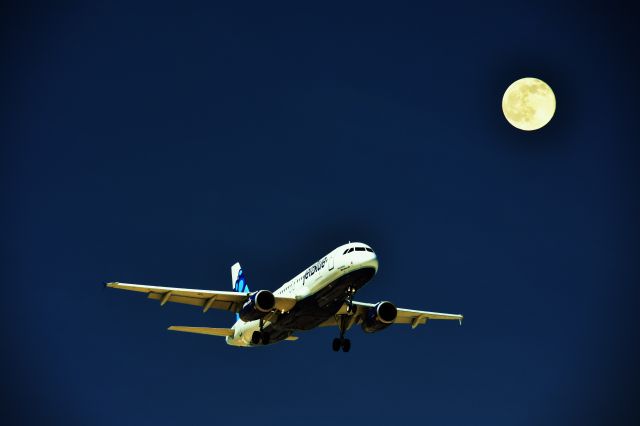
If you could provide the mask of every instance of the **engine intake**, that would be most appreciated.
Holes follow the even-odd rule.
[[[274,309],[275,305],[275,297],[272,292],[265,290],[261,290],[252,294],[251,294],[239,312],[240,319],[246,322],[261,319]]]
[[[390,302],[384,301],[378,303],[367,310],[365,317],[362,323],[362,330],[368,333],[371,333],[379,331],[387,327],[393,323],[397,316],[397,308]]]

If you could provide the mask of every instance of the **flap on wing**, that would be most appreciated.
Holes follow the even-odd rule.
[[[225,337],[234,335],[234,329],[220,328],[197,327],[175,326],[169,326],[168,330],[184,332],[209,335]]]

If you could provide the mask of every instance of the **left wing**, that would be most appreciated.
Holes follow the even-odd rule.
[[[147,293],[150,299],[160,300],[161,305],[171,302],[186,304],[202,307],[204,313],[211,308],[238,312],[246,301],[251,293],[192,289],[151,286],[116,282],[106,283],[107,287],[138,292]],[[297,303],[294,298],[275,296],[275,310],[287,312]]]
[[[393,324],[410,324],[414,329],[419,325],[424,324],[429,320],[458,320],[462,325],[463,315],[457,314],[451,314],[434,312],[408,309],[397,308],[397,316]],[[351,314],[352,318],[349,322],[349,327],[355,324],[360,324],[365,316],[369,308],[374,307],[375,304],[354,301],[353,304],[356,308],[355,313]],[[323,323],[319,326],[337,326],[338,322],[338,318],[342,315],[348,315],[346,302],[334,316]]]

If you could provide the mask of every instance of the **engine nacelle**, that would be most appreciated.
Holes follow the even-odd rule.
[[[365,317],[362,323],[362,330],[368,333],[371,333],[379,331],[387,327],[393,323],[397,316],[397,308],[390,302],[384,301],[378,303],[367,310]]]
[[[248,300],[244,304],[239,312],[240,319],[246,322],[261,319],[274,309],[275,305],[275,297],[272,292],[265,290],[261,290],[250,295]]]

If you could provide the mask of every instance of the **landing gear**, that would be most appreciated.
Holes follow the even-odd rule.
[[[270,334],[267,332],[263,331],[263,320],[261,319],[259,323],[260,330],[258,331],[254,331],[251,338],[251,343],[255,345],[261,344],[266,345],[270,343]]]
[[[349,317],[348,315],[341,315],[338,324],[340,331],[340,338],[334,338],[332,342],[332,347],[333,351],[338,352],[341,347],[343,352],[349,352],[350,348],[351,348],[351,344],[350,340],[345,338],[344,336],[348,325]]]
[[[342,342],[342,348],[343,352],[349,352],[351,345],[350,339],[343,339]]]
[[[341,339],[337,338],[334,338],[332,343],[332,347],[333,351],[338,352],[340,349],[342,345]]]
[[[353,303],[353,295],[355,294],[356,290],[355,288],[351,286],[347,288],[346,293],[347,313],[350,315],[354,314],[356,310],[356,308]]]
[[[344,352],[349,352],[351,345],[350,339],[342,338],[334,338],[332,342],[332,347],[333,351],[338,352],[342,348],[343,353]]]

